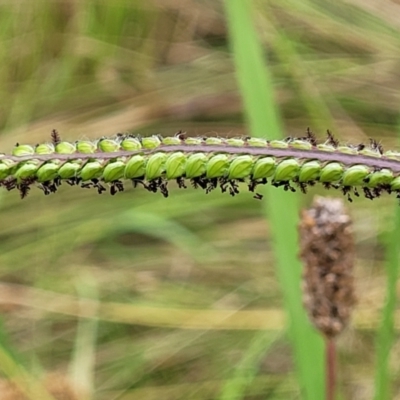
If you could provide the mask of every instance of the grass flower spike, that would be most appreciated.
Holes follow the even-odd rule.
[[[400,198],[400,152],[385,151],[374,140],[368,145],[341,146],[329,131],[325,142],[318,143],[314,135],[308,130],[306,136],[299,138],[289,138],[285,140],[268,140],[257,138],[227,138],[209,137],[205,138],[187,137],[182,131],[171,137],[152,136],[143,138],[127,134],[118,134],[113,137],[90,141],[82,140],[73,143],[62,141],[57,132],[53,130],[50,142],[36,145],[16,144],[10,154],[0,154],[0,185],[8,190],[18,189],[24,198],[32,185],[38,186],[47,194],[54,193],[63,182],[85,188],[95,188],[100,194],[109,188],[111,195],[123,190],[125,181],[132,181],[134,186],[140,185],[153,193],[159,191],[168,197],[168,181],[176,181],[179,187],[186,187],[185,180],[189,180],[193,187],[202,189],[208,192],[218,187],[223,191],[235,196],[239,191],[239,183],[244,182],[252,193],[258,185],[268,183],[292,191],[299,189],[304,193],[309,186],[319,183],[325,187],[339,189],[351,200],[351,194],[358,196],[360,192],[370,199],[378,197],[384,192],[394,193]],[[255,198],[263,197],[256,193]]]

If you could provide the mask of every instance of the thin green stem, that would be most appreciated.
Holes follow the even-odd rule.
[[[399,263],[400,245],[399,241],[400,233],[400,211],[398,208],[395,213],[395,225],[389,236],[388,241],[386,255],[387,284],[386,295],[386,301],[383,310],[383,316],[377,340],[377,355],[375,381],[375,391],[374,400],[388,400],[392,398],[390,380],[389,360],[392,347],[394,343],[395,337],[394,314],[396,307],[397,296],[396,287],[399,274]]]

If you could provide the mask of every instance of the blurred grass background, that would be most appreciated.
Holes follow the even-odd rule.
[[[218,193],[206,194],[192,190],[172,190],[169,199],[134,188],[112,197],[66,186],[50,198],[35,190],[22,202],[17,193],[0,191],[0,287],[0,369],[4,377],[0,384],[0,398],[17,400],[16,387],[32,399],[62,398],[75,399],[72,390],[79,392],[81,399],[277,399],[300,398],[301,392],[286,331],[284,303],[275,268],[270,226],[263,217],[264,204],[245,192],[234,198]],[[64,139],[94,138],[123,131],[170,135],[181,129],[192,135],[248,135],[240,87],[236,82],[235,65],[229,42],[227,20],[223,1],[166,0],[160,1],[5,1],[0,2],[0,89],[3,101],[0,110],[1,150],[7,153],[16,142],[37,143],[48,139],[52,128],[58,129]],[[302,135],[309,125],[321,138],[328,127],[344,142],[368,142],[370,136],[381,141],[386,149],[396,145],[400,80],[400,4],[393,1],[254,1],[254,21],[274,83],[275,95],[286,135]],[[353,324],[339,340],[341,399],[374,397],[375,341],[386,293],[384,245],[393,226],[396,199],[387,196],[373,202],[361,198],[348,205],[354,221],[358,255],[356,272],[359,302]],[[396,340],[390,353],[389,373],[398,388],[400,342]],[[298,198],[302,206],[308,205],[317,188]],[[396,312],[395,325],[398,333],[400,319]],[[267,129],[259,135],[272,135]]]

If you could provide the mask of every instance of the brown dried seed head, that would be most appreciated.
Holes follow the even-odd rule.
[[[304,264],[303,283],[304,305],[315,327],[328,338],[332,338],[341,333],[348,323],[352,309],[355,304],[354,284],[352,272],[354,261],[354,243],[352,233],[350,217],[346,214],[342,199],[316,197],[311,208],[307,210],[303,210],[299,227],[300,239],[300,256]]]

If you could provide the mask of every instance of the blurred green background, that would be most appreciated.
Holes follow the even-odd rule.
[[[135,188],[113,196],[63,185],[56,195],[46,196],[34,189],[23,202],[15,192],[0,191],[0,323],[0,399],[15,400],[20,389],[31,399],[278,399],[301,398],[287,335],[281,290],[275,274],[269,227],[263,215],[263,203],[244,190],[239,196],[173,188],[168,198]],[[248,134],[228,36],[224,2],[217,0],[116,0],[112,1],[76,0],[7,0],[0,2],[0,31],[1,151],[8,153],[16,142],[33,144],[49,140],[51,129],[57,129],[65,140],[95,138],[120,132],[172,135],[181,129],[191,135],[239,136]],[[273,78],[276,99],[287,136],[302,136],[309,125],[321,139],[328,128],[345,143],[367,143],[372,136],[387,149],[396,146],[400,81],[400,3],[388,0],[308,1],[259,1],[254,1],[254,20]],[[371,399],[374,391],[375,337],[386,292],[383,249],[387,232],[391,229],[396,199],[386,196],[373,202],[360,198],[348,206],[353,218],[357,247],[356,278],[359,302],[352,325],[338,341],[340,363],[339,384],[342,399]],[[391,353],[390,374],[399,377],[400,342],[396,341]],[[339,195],[314,188],[298,199],[304,207],[316,193]]]

